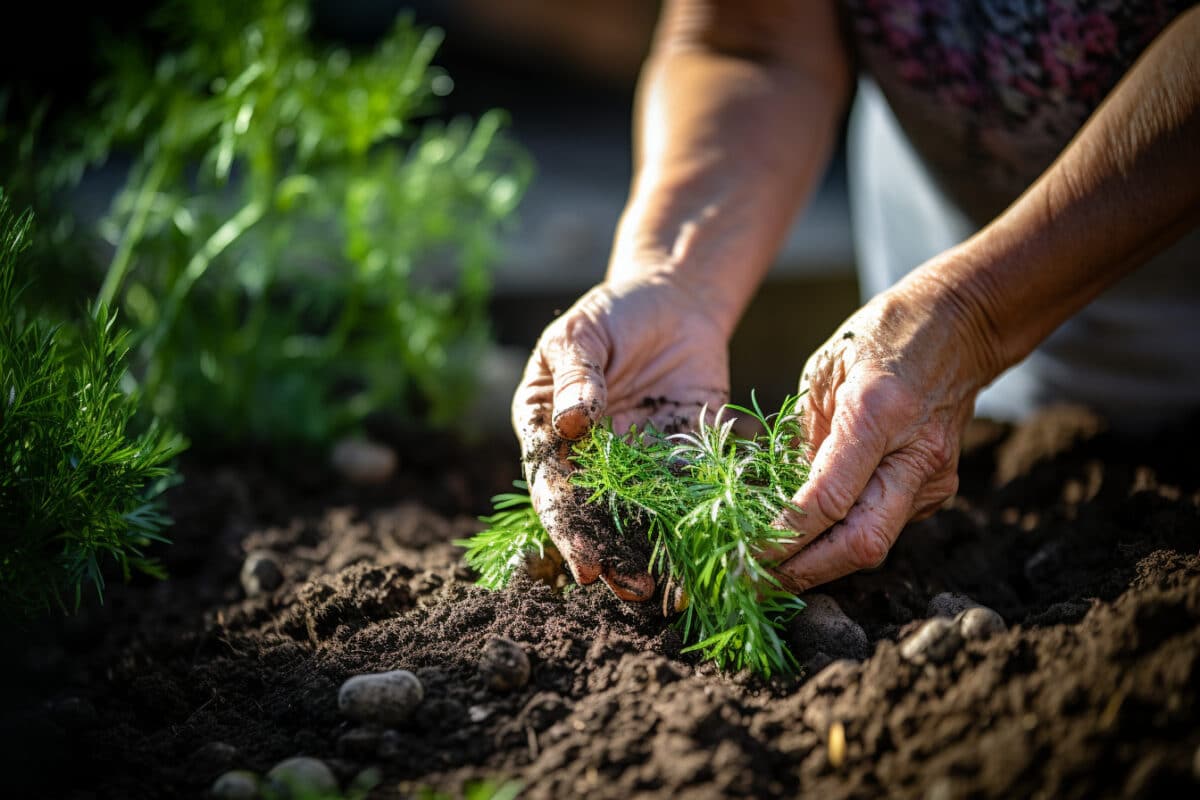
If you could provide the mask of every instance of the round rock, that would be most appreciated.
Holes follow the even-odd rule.
[[[304,756],[297,756],[279,762],[267,774],[267,780],[274,791],[286,797],[295,796],[305,797],[313,795],[323,796],[339,792],[338,782],[331,769],[322,760]]]
[[[240,574],[240,582],[247,596],[252,597],[272,592],[283,583],[284,577],[281,569],[273,554],[263,551],[256,551],[250,553],[245,559]]]
[[[900,656],[916,663],[942,663],[952,658],[962,644],[962,638],[954,622],[942,617],[936,617],[926,621],[900,645]]]
[[[959,634],[966,640],[983,640],[1006,630],[1006,625],[1002,617],[995,611],[986,607],[981,606],[964,610],[956,619]]]
[[[861,660],[870,655],[871,647],[870,642],[863,628],[845,613],[833,597],[825,594],[813,594],[802,597],[807,607],[789,624],[788,637],[796,654],[802,658],[807,658],[818,652],[824,653],[833,659],[846,658]]]
[[[422,683],[414,674],[406,670],[394,670],[390,672],[356,675],[343,682],[338,694],[338,707],[343,714],[359,721],[384,725],[394,725],[406,721],[424,698]]]
[[[530,661],[524,649],[517,643],[502,637],[491,637],[486,642],[481,653],[478,666],[480,672],[488,686],[497,691],[508,691],[519,688],[527,684],[531,673]]]
[[[211,785],[209,793],[212,800],[256,800],[259,796],[260,783],[257,775],[246,770],[234,770],[223,773]]]
[[[388,480],[395,472],[398,460],[395,451],[385,445],[363,439],[350,438],[339,441],[335,446],[331,455],[331,464],[335,470],[352,483],[365,484],[376,484]]]

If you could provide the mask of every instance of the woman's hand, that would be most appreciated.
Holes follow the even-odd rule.
[[[798,592],[882,562],[907,521],[928,516],[958,489],[957,467],[962,430],[973,413],[975,395],[990,376],[993,362],[986,333],[970,325],[961,305],[936,278],[938,265],[933,263],[854,313],[807,363],[801,382],[803,414],[812,460],[811,478],[792,500],[801,511],[787,511],[780,523],[802,534],[790,546],[766,555],[779,562],[775,572],[787,588]]]
[[[618,549],[597,530],[571,523],[579,498],[569,480],[571,443],[584,435],[591,425],[610,415],[616,432],[650,423],[662,431],[674,431],[694,426],[703,407],[715,410],[728,400],[727,332],[715,322],[702,301],[664,275],[650,273],[634,280],[604,282],[591,290],[546,329],[532,355],[513,401],[513,423],[521,443],[525,473],[534,507],[579,584],[589,584],[601,577],[622,600],[646,600],[655,590],[645,563],[633,564],[617,559]]]

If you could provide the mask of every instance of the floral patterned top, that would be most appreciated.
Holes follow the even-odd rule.
[[[879,84],[903,128],[950,197],[981,225],[997,214],[1046,169],[1151,41],[1173,18],[1195,3],[1175,0],[845,0],[848,32],[862,67]]]

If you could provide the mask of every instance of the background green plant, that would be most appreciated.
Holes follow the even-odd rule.
[[[168,462],[184,448],[182,440],[153,424],[138,436],[129,429],[138,401],[122,390],[126,336],[115,328],[115,318],[102,305],[76,330],[53,325],[26,312],[15,279],[17,257],[29,246],[30,215],[13,216],[7,198],[0,192],[0,611],[10,616],[43,611],[54,605],[64,609],[78,607],[84,586],[90,582],[102,599],[105,563],[116,563],[127,580],[133,569],[161,577],[161,569],[142,552],[151,542],[165,542],[162,532],[169,522],[161,511],[159,496],[173,474]]]
[[[649,535],[652,571],[670,576],[672,584],[682,588],[689,600],[680,622],[688,646],[725,668],[748,668],[765,675],[793,670],[797,664],[780,635],[786,618],[804,608],[803,602],[782,587],[759,558],[764,551],[796,534],[772,526],[809,474],[800,446],[802,433],[796,397],[788,397],[777,414],[765,415],[755,399],[751,408],[729,405],[725,409],[756,421],[763,432],[747,439],[733,434],[734,418],[720,414],[713,424],[702,421],[695,433],[665,436],[652,429],[617,435],[607,426],[598,426],[572,449],[577,468],[570,480],[591,493],[588,502],[606,505],[619,535]],[[518,554],[547,546],[549,539],[532,508],[509,494],[497,497],[497,514],[483,519],[490,527],[465,543],[468,563],[481,574],[480,584],[494,588],[505,585],[522,559]]]
[[[134,369],[150,408],[207,444],[255,439],[276,444],[325,442],[383,408],[441,426],[455,420],[470,401],[479,358],[489,338],[486,304],[502,222],[513,212],[529,176],[529,161],[503,136],[504,118],[498,111],[445,123],[428,117],[452,82],[431,63],[442,36],[401,19],[375,48],[362,54],[313,44],[306,5],[282,0],[250,0],[239,4],[178,0],[166,3],[152,26],[163,45],[155,55],[139,44],[113,43],[110,73],[97,84],[89,116],[76,118],[67,138],[28,185],[39,193],[74,184],[91,164],[118,164],[131,155],[128,176],[100,228],[114,250],[98,293],[99,304],[119,304],[135,330]],[[18,148],[36,154],[26,135]]]

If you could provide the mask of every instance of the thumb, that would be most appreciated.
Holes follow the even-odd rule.
[[[863,492],[885,454],[886,438],[872,426],[839,408],[831,421],[829,433],[821,443],[812,461],[809,480],[801,487],[792,499],[793,508],[784,511],[777,523],[801,534],[797,539],[767,551],[766,556],[783,560],[800,551],[831,526],[845,518]]]
[[[609,351],[605,338],[592,326],[568,325],[564,332],[546,342],[543,348],[544,358],[553,382],[553,424],[555,433],[572,442],[582,437],[603,415],[607,402],[605,372]]]

